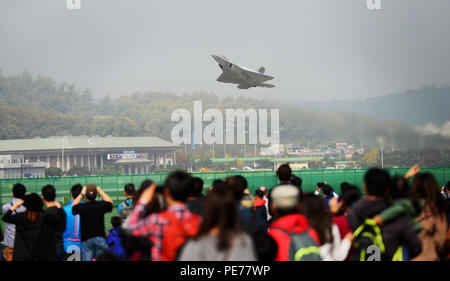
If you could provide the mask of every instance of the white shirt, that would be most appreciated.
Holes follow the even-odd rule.
[[[345,239],[341,239],[340,233],[338,228],[336,224],[333,224],[332,227],[333,243],[327,243],[319,247],[320,255],[323,261],[344,261],[347,256],[352,244],[351,240]]]

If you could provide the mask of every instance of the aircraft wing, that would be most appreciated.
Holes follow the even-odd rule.
[[[240,81],[236,81],[233,79],[231,79],[225,72],[221,74],[216,80],[220,82],[227,83],[237,83]]]
[[[273,78],[273,77],[257,72],[246,68],[235,65],[235,67],[239,68],[240,71],[242,75],[248,79],[255,81],[263,82],[265,81],[272,80]]]

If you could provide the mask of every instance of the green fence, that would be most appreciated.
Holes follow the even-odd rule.
[[[26,186],[28,192],[35,192],[40,193],[41,188],[46,184],[51,184],[56,188],[58,197],[56,201],[67,203],[70,199],[70,190],[71,186],[77,183],[84,185],[91,183],[99,185],[112,197],[116,204],[124,199],[123,192],[123,186],[128,183],[134,183],[137,187],[144,179],[150,179],[158,183],[162,183],[168,174],[145,174],[143,175],[123,175],[101,176],[65,177],[39,178],[23,179],[0,179],[0,202],[2,203],[11,201],[13,184],[20,182]],[[355,185],[361,188],[364,174],[367,169],[338,169],[336,170],[302,170],[294,171],[294,174],[302,178],[304,191],[309,192],[314,191],[317,182],[325,181],[329,184],[339,193],[340,191],[340,184],[345,181]],[[223,179],[227,177],[239,174],[243,176],[247,179],[251,193],[260,186],[265,186],[271,188],[278,184],[276,173],[272,171],[257,171],[255,172],[226,172],[204,173],[193,173],[193,175],[203,179],[205,191],[210,186],[215,179]],[[445,185],[450,179],[450,167],[431,167],[429,168],[421,168],[421,171],[428,171],[433,173],[440,185]],[[388,169],[391,174],[405,174],[408,168],[395,168],[393,169]]]

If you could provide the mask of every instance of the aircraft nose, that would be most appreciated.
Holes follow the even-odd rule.
[[[221,63],[221,60],[219,56],[212,54],[212,57],[219,63]]]

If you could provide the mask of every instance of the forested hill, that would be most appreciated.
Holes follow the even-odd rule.
[[[450,114],[448,108],[450,104],[450,86],[439,86],[432,85],[413,90],[408,90],[402,93],[376,97],[363,100],[332,101],[328,102],[297,102],[297,105],[308,108],[312,108],[322,110],[341,110],[351,112],[366,114],[381,120],[400,120],[412,125],[418,125],[422,126],[430,123],[439,126],[450,120]]]
[[[107,96],[95,103],[88,89],[78,89],[74,84],[58,83],[47,77],[33,77],[27,73],[6,77],[0,74],[0,139],[8,139],[42,137],[57,135],[141,136],[150,135],[170,140],[170,131],[176,123],[171,121],[171,113],[178,108],[187,108],[193,115],[193,100],[203,100],[203,111],[209,108],[219,108],[225,116],[225,108],[255,108],[280,108],[280,142],[285,143],[320,145],[330,145],[341,141],[372,146],[376,145],[376,138],[383,135],[386,139],[386,147],[392,146],[396,149],[425,148],[450,148],[450,139],[437,135],[423,135],[402,121],[380,121],[366,115],[346,112],[299,109],[295,106],[281,105],[275,102],[242,97],[228,97],[220,98],[211,93],[196,93],[181,95],[157,92],[137,93],[127,96],[123,96],[113,100]]]

